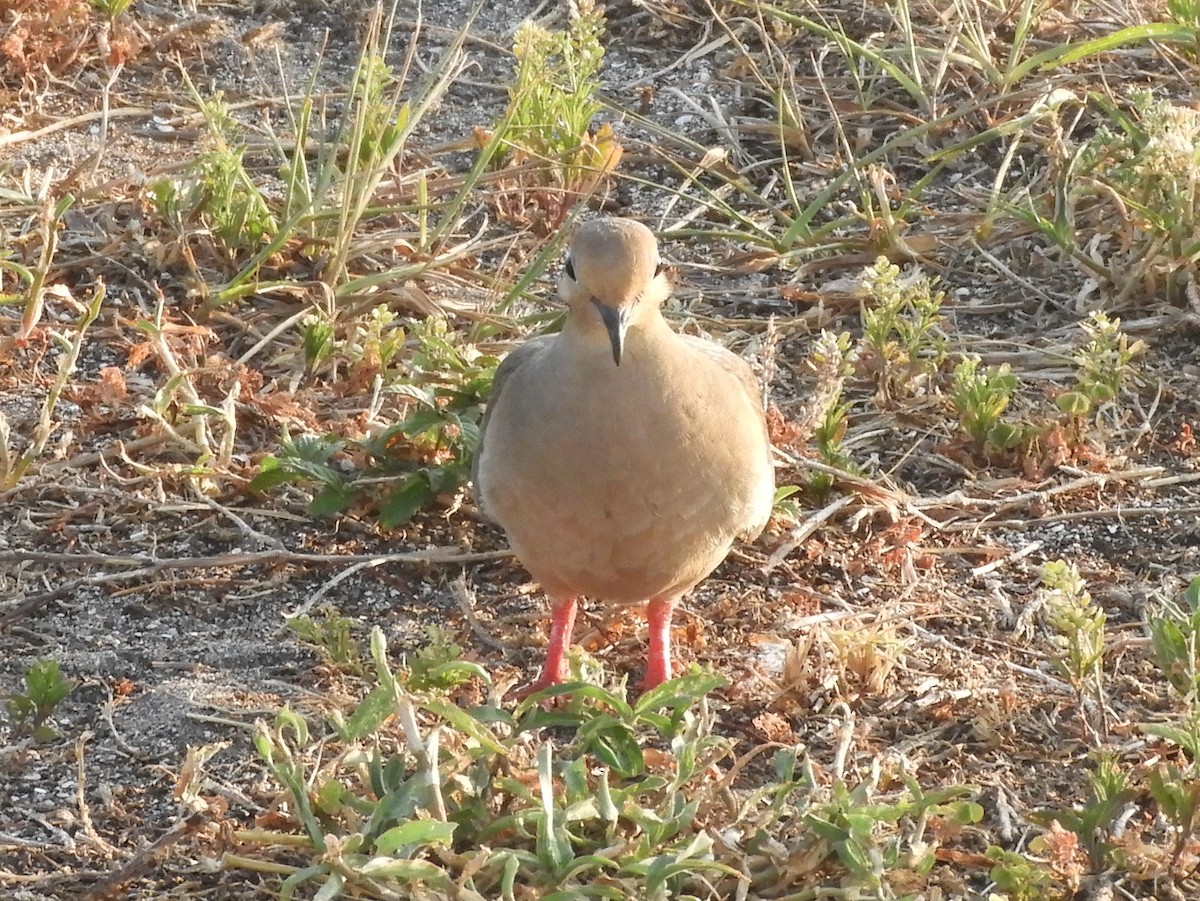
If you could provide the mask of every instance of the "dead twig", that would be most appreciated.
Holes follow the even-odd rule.
[[[0,615],[0,629],[47,603],[72,594],[81,587],[133,580],[171,570],[227,568],[266,565],[349,565],[359,568],[389,564],[424,565],[469,564],[511,557],[511,551],[465,552],[452,548],[434,548],[429,550],[380,555],[337,555],[302,553],[282,550],[167,559],[148,556],[126,556],[95,553],[79,554],[26,550],[0,552],[0,566],[27,563],[40,563],[85,569],[127,567],[123,572],[81,578],[59,587],[23,600]]]
[[[85,897],[86,901],[107,901],[118,896],[122,889],[130,882],[148,872],[167,850],[188,836],[198,832],[208,824],[210,817],[207,811],[199,811],[178,822],[167,832],[143,849],[116,871],[108,875]]]
[[[80,824],[83,832],[90,842],[106,856],[111,858],[119,855],[119,851],[96,832],[90,813],[90,808],[86,799],[86,774],[84,753],[87,742],[95,735],[90,731],[84,731],[75,742],[76,765],[77,769],[76,800],[80,818]]]
[[[468,587],[465,579],[460,575],[450,584],[459,608],[475,636],[485,645],[501,651],[507,651],[508,647],[502,642],[492,636],[478,619],[474,611],[474,593]]]

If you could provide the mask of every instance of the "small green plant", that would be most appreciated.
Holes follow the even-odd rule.
[[[1162,764],[1150,772],[1148,780],[1149,789],[1162,815],[1171,826],[1172,838],[1169,867],[1173,875],[1182,876],[1179,870],[1184,853],[1200,826],[1200,779],[1193,764],[1184,769],[1173,764]]]
[[[286,620],[288,627],[299,639],[315,647],[327,660],[352,672],[361,673],[367,671],[361,649],[351,634],[353,623],[351,619],[340,615],[334,606],[326,606],[320,610],[320,616],[299,615]]]
[[[1166,9],[1168,15],[1175,23],[1200,28],[1200,2],[1196,0],[1167,0]]]
[[[246,148],[239,125],[220,92],[205,100],[193,87],[193,95],[207,126],[210,144],[187,168],[181,179],[161,179],[150,188],[158,212],[182,234],[192,231],[197,223],[217,240],[231,260],[252,253],[278,231],[278,224],[264,197],[245,168],[244,159]]]
[[[1161,594],[1147,619],[1152,651],[1156,663],[1166,676],[1170,685],[1189,707],[1194,707],[1200,695],[1200,577],[1196,577],[1184,592],[1181,602]]]
[[[455,200],[445,205],[429,203],[426,175],[416,177],[416,203],[385,205],[378,196],[385,179],[398,178],[397,168],[409,138],[441,100],[466,63],[461,48],[474,16],[466,17],[455,37],[444,45],[419,82],[410,83],[409,76],[416,68],[417,44],[414,40],[401,66],[394,67],[387,62],[398,22],[399,0],[392,0],[389,13],[381,2],[372,8],[355,68],[349,78],[346,100],[334,117],[317,88],[319,69],[314,69],[304,95],[287,107],[291,120],[287,136],[267,132],[275,147],[283,189],[278,212],[279,228],[205,304],[207,309],[230,305],[269,286],[294,285],[294,277],[265,286],[259,279],[261,269],[280,254],[294,254],[298,263],[313,268],[313,279],[325,286],[323,313],[329,321],[338,321],[343,300],[361,301],[381,285],[400,285],[430,269],[438,268],[465,252],[445,245],[460,223],[458,212],[482,172],[482,164],[467,175]],[[380,268],[376,244],[362,239],[363,225],[387,221],[388,227],[413,223],[413,231],[386,241],[388,247],[405,246],[412,251],[405,259]],[[431,212],[439,216],[431,229]]]
[[[1100,129],[1079,153],[1072,188],[1075,208],[1090,203],[1103,211],[1095,220],[1109,225],[1099,233],[1107,239],[1103,246],[1093,241],[1092,257],[1101,259],[1100,272],[1117,288],[1117,301],[1160,296],[1172,303],[1184,302],[1188,286],[1195,281],[1200,255],[1200,111],[1155,97],[1146,90],[1130,93],[1130,109],[1122,110],[1103,98],[1095,97],[1112,124]]]
[[[958,417],[961,429],[972,441],[977,452],[984,452],[991,447],[1003,452],[1010,450],[1020,444],[1024,437],[1024,430],[1020,425],[1003,420],[1003,416],[1020,382],[1005,364],[998,368],[989,367],[982,372],[978,371],[980,361],[977,356],[965,356],[955,368],[950,393],[950,402]]]
[[[1060,410],[1073,416],[1082,417],[1105,404],[1115,401],[1127,383],[1137,375],[1132,361],[1145,350],[1145,343],[1139,339],[1131,343],[1120,327],[1120,318],[1110,318],[1102,312],[1093,312],[1088,319],[1080,324],[1088,339],[1087,343],[1075,353],[1076,383],[1074,389],[1061,395],[1056,401]]]
[[[1170,870],[1176,877],[1181,876],[1180,867],[1183,856],[1200,827],[1200,729],[1200,709],[1193,707],[1179,722],[1168,724],[1156,723],[1140,725],[1143,732],[1170,742],[1182,749],[1188,761],[1183,767],[1170,763],[1161,764],[1149,773],[1149,789],[1163,816],[1171,826],[1172,841]]]
[[[98,12],[105,16],[109,23],[115,23],[117,19],[123,16],[132,5],[133,0],[91,0],[92,7]]]
[[[852,346],[850,333],[834,334],[823,330],[813,346],[805,365],[816,374],[812,397],[808,405],[809,417],[816,422],[812,427],[812,436],[820,461],[828,465],[852,473],[858,473],[859,469],[843,445],[852,404],[842,401],[845,382],[853,373],[859,354]],[[819,498],[824,498],[832,488],[835,480],[832,474],[812,471],[806,475],[809,486]]]
[[[958,786],[927,793],[912,778],[905,776],[903,780],[909,792],[895,801],[885,802],[874,797],[874,786],[867,780],[851,789],[839,782],[833,786],[833,799],[805,816],[805,824],[832,847],[839,860],[863,888],[877,890],[886,885],[895,870],[905,869],[923,873],[928,872],[936,862],[933,850],[923,842],[925,827],[932,816],[960,825],[976,823],[982,819],[983,809],[976,803],[961,799],[970,789]],[[892,840],[881,842],[878,837],[880,825],[903,820],[912,822],[916,826],[909,835],[896,835]]]
[[[602,8],[592,0],[582,0],[573,6],[569,27],[561,32],[551,31],[530,20],[522,23],[515,35],[514,52],[517,62],[514,84],[510,89],[509,109],[497,129],[507,151],[500,160],[516,173],[528,169],[532,174],[529,179],[518,178],[526,188],[517,199],[518,204],[532,203],[541,207],[547,230],[558,227],[577,198],[587,194],[618,165],[622,150],[608,125],[593,130],[593,120],[602,108],[596,96],[604,50],[601,40],[605,23]],[[525,213],[514,206],[509,214]]]
[[[57,425],[54,415],[60,399],[76,369],[88,331],[99,316],[106,294],[106,284],[98,277],[91,300],[78,320],[74,333],[63,334],[56,329],[47,329],[47,333],[60,352],[57,358],[57,371],[42,404],[38,421],[24,450],[18,454],[12,448],[12,438],[10,426],[4,414],[0,411],[0,491],[12,489],[41,457]]]
[[[168,309],[165,295],[160,290],[152,317],[137,320],[133,327],[143,335],[145,356],[152,355],[167,377],[150,402],[140,406],[140,413],[155,423],[165,437],[192,459],[192,474],[203,474],[227,470],[233,459],[238,427],[238,407],[236,402],[240,391],[240,379],[234,379],[218,403],[208,403],[201,392],[201,376],[208,365],[200,345],[178,341],[179,334],[172,319],[173,311]]]
[[[1069,897],[1066,887],[1060,883],[1051,869],[1043,863],[1028,858],[1019,853],[992,846],[986,852],[986,857],[993,862],[989,875],[996,887],[1002,894],[993,897],[1002,898],[1008,901],[1058,901]]]
[[[411,410],[403,420],[366,439],[349,441],[330,436],[284,436],[279,452],[264,459],[250,487],[259,492],[284,483],[316,483],[318,490],[308,508],[313,516],[337,514],[357,501],[369,501],[384,529],[399,527],[439,496],[459,490],[469,477],[472,455],[478,442],[484,399],[488,395],[498,360],[476,353],[456,336],[439,316],[414,324],[408,335],[407,356],[389,375],[382,392],[402,396],[411,401]],[[389,365],[398,356],[400,331],[383,332],[390,319],[383,315],[370,320],[381,328],[366,327],[360,334],[361,342],[353,345],[354,353],[363,354],[367,348],[373,366]],[[341,465],[352,459],[363,461],[358,471]]]
[[[405,661],[407,672],[402,678],[409,689],[415,691],[451,691],[477,675],[477,668],[464,668],[461,664],[463,649],[455,640],[452,632],[438,625],[430,625],[426,630],[426,644]]]
[[[10,695],[5,701],[5,706],[12,723],[19,729],[28,729],[37,740],[44,741],[53,739],[56,733],[45,724],[58,705],[74,689],[74,683],[62,674],[57,661],[47,658],[38,660],[30,666],[23,678],[25,688],[23,692]]]
[[[1071,808],[1055,808],[1036,811],[1030,816],[1034,822],[1050,828],[1056,822],[1062,828],[1076,835],[1087,853],[1091,872],[1101,873],[1114,862],[1115,846],[1113,842],[1113,830],[1120,816],[1130,801],[1137,793],[1129,783],[1128,776],[1121,768],[1119,756],[1110,752],[1093,753],[1094,769],[1088,775],[1090,795],[1082,804]]]
[[[774,515],[780,516],[793,522],[799,522],[801,518],[801,508],[795,496],[801,492],[801,486],[792,484],[778,486],[774,494],[772,510]]]
[[[1173,23],[1196,30],[1197,38],[1191,46],[1183,45],[1179,48],[1182,55],[1194,62],[1200,62],[1200,0],[1166,0],[1166,11],[1169,18]]]
[[[10,345],[28,339],[39,325],[43,315],[47,282],[58,245],[59,231],[66,213],[75,200],[68,194],[56,200],[49,197],[43,199],[38,220],[40,250],[37,264],[31,269],[14,260],[10,252],[0,252],[0,272],[10,272],[15,276],[19,286],[16,293],[0,293],[0,306],[20,304],[23,308],[21,323],[13,339],[0,342],[0,353],[7,351]]]
[[[1082,721],[1100,736],[1107,733],[1103,667],[1104,661],[1106,615],[1093,601],[1075,564],[1059,560],[1044,564],[1042,579],[1048,621],[1055,631],[1054,641],[1061,653],[1054,660],[1055,668],[1066,678],[1079,696]],[[1086,716],[1085,699],[1095,701],[1098,725]]]
[[[865,272],[864,295],[861,311],[864,351],[860,358],[873,370],[881,396],[886,400],[902,389],[912,393],[938,369],[944,359],[946,339],[940,330],[941,315],[940,310],[945,294],[934,290],[930,279],[915,270],[903,277],[899,267],[889,262],[886,257],[879,257],[874,266]]]
[[[331,364],[330,379],[336,378],[338,364],[345,364],[353,381],[369,385],[377,375],[387,384],[393,383],[400,374],[397,369],[399,353],[404,346],[406,334],[397,322],[396,314],[385,305],[379,305],[372,308],[369,314],[349,320],[345,325],[346,337],[337,337],[337,325],[324,311],[310,314],[302,320],[303,344],[307,373],[317,375],[327,364]]]

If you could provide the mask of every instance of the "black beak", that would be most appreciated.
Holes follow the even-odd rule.
[[[624,339],[628,326],[628,308],[615,308],[594,299],[593,300],[610,339],[614,361],[616,365],[620,365],[623,348]]]

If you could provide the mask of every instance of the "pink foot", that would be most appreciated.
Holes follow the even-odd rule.
[[[562,683],[566,676],[566,668],[565,655],[572,636],[577,609],[577,601],[574,597],[551,602],[552,623],[545,661],[540,675],[531,683],[509,693],[509,697],[520,701],[546,688]]]
[[[643,692],[656,687],[671,678],[673,674],[671,656],[671,622],[676,599],[671,598],[654,598],[649,601],[647,607],[647,619],[649,627],[649,645],[646,671],[640,686]]]

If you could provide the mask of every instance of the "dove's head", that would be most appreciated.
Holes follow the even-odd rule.
[[[607,336],[615,363],[620,365],[627,332],[658,317],[660,306],[669,293],[669,286],[653,232],[640,223],[626,218],[603,218],[588,222],[578,227],[572,237],[568,256],[559,285],[559,295],[571,307],[571,314],[585,331]]]

